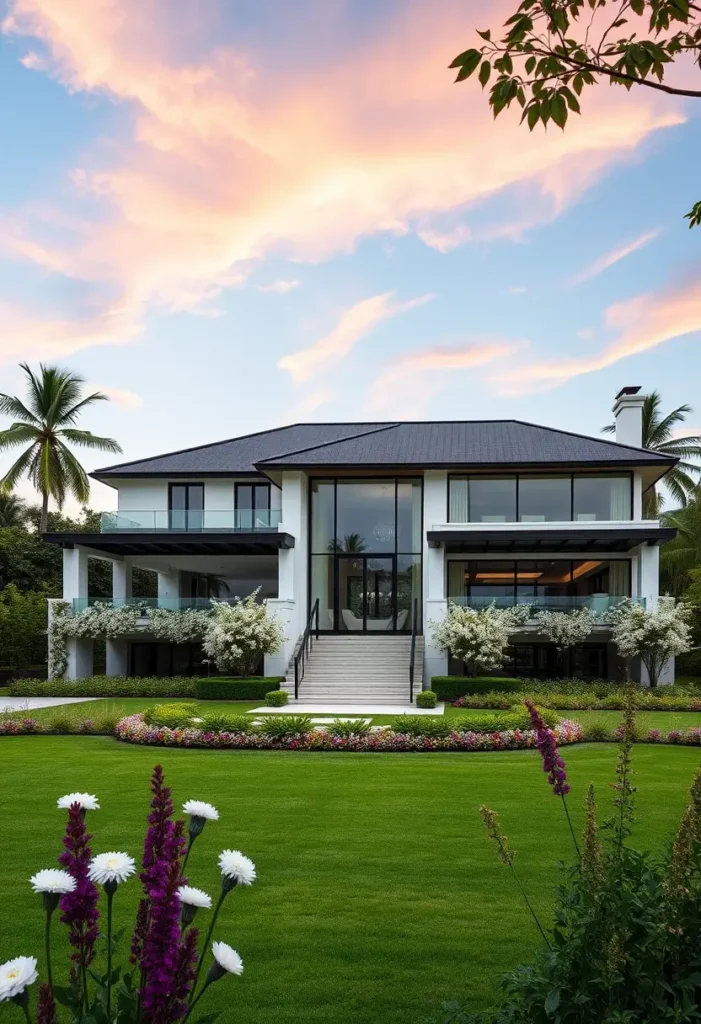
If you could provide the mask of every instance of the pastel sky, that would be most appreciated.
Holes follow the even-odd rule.
[[[0,139],[0,392],[20,390],[19,360],[57,362],[75,369],[114,399],[85,418],[83,426],[118,438],[129,460],[300,420],[493,418],[514,417],[593,434],[609,420],[614,393],[624,384],[662,391],[666,405],[697,404],[689,424],[701,433],[701,230],[689,231],[682,215],[701,197],[699,105],[642,89],[629,93],[606,86],[589,95],[565,132],[521,129],[516,110],[493,120],[477,84],[454,85],[448,62],[474,39],[474,29],[499,25],[516,6],[507,0],[297,0],[0,0]],[[95,484],[93,506],[113,507],[113,491]],[[117,460],[89,454],[87,468]]]

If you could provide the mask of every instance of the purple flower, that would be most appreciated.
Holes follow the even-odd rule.
[[[555,796],[565,796],[570,790],[566,775],[565,764],[558,752],[556,737],[552,730],[547,727],[534,704],[527,702],[527,706],[533,728],[536,734],[536,743],[543,761],[543,771],[548,774],[548,780]]]
[[[57,1011],[55,1002],[49,984],[40,984],[37,1008],[37,1024],[58,1024]]]
[[[92,837],[87,831],[79,802],[69,808],[66,832],[63,839],[64,851],[58,858],[59,862],[76,881],[75,890],[62,896],[59,906],[61,910],[61,922],[69,926],[69,940],[74,949],[70,959],[86,968],[91,964],[95,954],[94,948],[98,935],[98,889],[88,876],[91,854],[90,841]]]

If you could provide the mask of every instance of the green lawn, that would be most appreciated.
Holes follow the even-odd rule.
[[[532,924],[482,831],[477,809],[483,801],[499,810],[505,830],[518,850],[519,872],[540,914],[548,918],[559,859],[571,856],[560,803],[549,792],[535,751],[468,754],[392,755],[164,750],[159,753],[177,802],[196,797],[217,803],[222,820],[206,827],[191,859],[191,882],[215,893],[218,881],[215,856],[226,846],[243,849],[256,863],[260,878],[253,887],[232,893],[217,932],[244,956],[245,975],[218,983],[207,1006],[228,1009],[221,1021],[248,1024],[331,1022],[413,1024],[447,998],[465,998],[474,1008],[486,1005],[496,996],[499,975],[530,956],[539,943]],[[56,796],[78,788],[96,792],[103,808],[89,818],[96,852],[122,848],[138,856],[142,841],[150,771],[158,755],[153,749],[122,745],[103,737],[14,737],[0,739],[0,770],[3,783],[3,897],[0,918],[0,962],[19,954],[41,954],[42,912],[26,881],[33,871],[52,864],[59,849],[63,815],[55,809]],[[694,748],[637,746],[635,752],[638,811],[637,842],[659,850],[679,816],[700,755]],[[609,805],[616,747],[600,743],[563,750],[573,787],[572,814],[581,823],[580,805],[586,785],[593,780],[604,808]],[[133,880],[117,896],[119,926],[130,927],[139,887]],[[3,1009],[3,1022],[21,1018]]]

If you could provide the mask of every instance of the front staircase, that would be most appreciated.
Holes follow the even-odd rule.
[[[399,634],[382,634],[344,635],[324,635],[314,640],[312,652],[306,659],[304,675],[299,687],[299,703],[345,704],[410,705],[410,664],[411,636]],[[414,699],[422,687],[423,661],[423,636],[416,636],[414,675]],[[294,704],[294,664],[290,665],[283,688],[290,694],[290,705]]]

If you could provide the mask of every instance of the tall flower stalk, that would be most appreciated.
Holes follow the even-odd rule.
[[[614,837],[614,845],[619,863],[622,857],[625,841],[631,833],[634,816],[634,794],[636,790],[632,783],[634,772],[632,765],[632,750],[636,735],[635,687],[629,684],[625,691],[623,722],[620,728],[620,739],[616,770],[617,781],[611,784],[615,794],[613,802],[616,812],[608,827],[612,830]]]
[[[82,1004],[88,1006],[87,973],[95,955],[95,944],[97,940],[99,915],[98,904],[98,889],[89,876],[91,853],[90,842],[93,836],[87,833],[84,818],[85,813],[80,802],[76,801],[69,808],[67,825],[63,841],[64,851],[59,857],[59,862],[75,881],[74,889],[62,896],[60,901],[61,921],[69,927],[69,940],[73,950],[71,957],[77,968]]]
[[[558,751],[556,737],[552,730],[546,725],[536,707],[532,702],[526,702],[533,728],[536,734],[536,742],[543,761],[543,771],[548,774],[548,782],[552,788],[553,794],[561,798],[563,807],[577,856],[581,859],[580,851],[565,797],[570,791],[570,787],[567,781],[566,766]]]

